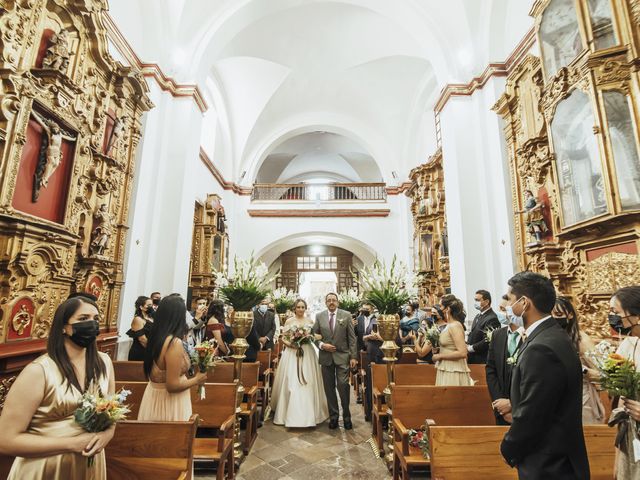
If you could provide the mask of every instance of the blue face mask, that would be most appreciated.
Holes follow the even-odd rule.
[[[511,323],[515,324],[518,328],[523,327],[524,327],[524,320],[523,316],[516,316],[513,311],[512,305],[507,305],[509,306],[506,306],[507,315],[510,320],[510,324]],[[525,297],[521,297],[521,298],[517,300],[514,304],[514,305],[520,301],[520,300]]]
[[[507,315],[504,313],[499,311],[497,312],[496,313],[496,317],[497,316],[501,324],[502,325],[506,326],[509,323]]]
[[[258,308],[258,309],[262,314],[266,313],[267,309],[267,305],[260,305]]]
[[[481,311],[482,310],[480,302],[476,301],[474,304],[475,309],[479,311]]]

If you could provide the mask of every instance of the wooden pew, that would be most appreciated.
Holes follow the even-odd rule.
[[[379,452],[382,453],[384,445],[383,442],[384,424],[388,418],[388,407],[385,402],[383,391],[387,384],[387,380],[386,365],[371,363],[372,387],[372,435],[376,442]]]
[[[144,392],[147,386],[147,382],[133,381],[115,381],[115,391],[118,392],[122,389],[128,390],[132,393],[127,397],[126,403],[129,407],[131,411],[127,416],[129,420],[137,420],[140,406]]]
[[[365,412],[367,411],[367,404],[369,400],[366,395],[366,387],[365,387],[367,379],[366,376],[367,367],[370,363],[367,352],[361,351],[359,353],[360,356],[359,361],[359,368],[354,380],[354,387],[356,398],[362,399],[361,400],[362,405]]]
[[[196,389],[191,389],[192,410],[200,416],[200,427],[218,429],[218,434],[216,438],[194,438],[194,461],[210,461],[217,462],[216,479],[223,480],[226,466],[228,479],[233,479],[235,475],[235,468],[233,454],[235,411],[237,388],[237,383],[214,384],[210,383],[205,383],[205,399],[200,399]]]
[[[258,382],[258,391],[260,395],[260,419],[264,421],[266,410],[270,404],[271,389],[273,381],[273,371],[271,367],[271,361],[272,351],[268,350],[263,350],[258,352],[257,359],[260,364]]]
[[[418,450],[408,449],[408,430],[421,428],[427,419],[433,420],[436,425],[495,425],[495,418],[491,405],[490,397],[486,386],[468,386],[464,387],[442,386],[413,386],[393,385],[392,390],[392,405],[394,432],[394,479],[407,478],[413,468],[426,468],[430,463]]]
[[[135,381],[146,382],[147,380],[144,374],[143,366],[143,362],[139,361],[114,361],[113,364],[116,381]]]
[[[246,427],[244,443],[244,453],[248,454],[257,437],[257,428],[258,424],[257,405],[258,379],[260,365],[259,361],[254,363],[243,363],[242,372],[242,383],[245,390],[244,399],[240,407],[241,408],[240,415],[246,422]],[[208,383],[233,383],[233,363],[222,363],[216,365],[215,369],[208,374]]]
[[[154,480],[187,479],[191,478],[194,439],[197,423],[197,415],[193,415],[188,422],[149,422],[127,421],[119,422],[116,428],[114,437],[105,449],[107,472],[107,477],[112,480],[139,478],[153,478]]]
[[[434,425],[429,428],[431,475],[433,480],[466,480],[470,478],[481,480],[502,480],[518,478],[516,469],[511,469],[505,462],[500,452],[500,444],[509,427],[503,426],[442,426]],[[615,459],[614,441],[617,430],[604,425],[585,425],[583,429],[589,461],[592,480],[609,480],[613,478],[613,470]]]

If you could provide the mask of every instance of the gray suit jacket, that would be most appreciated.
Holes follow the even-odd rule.
[[[319,364],[328,366],[332,364],[340,365],[344,365],[348,364],[350,359],[357,359],[357,340],[351,320],[351,314],[346,311],[338,309],[336,313],[334,332],[332,334],[329,323],[329,315],[327,310],[321,312],[316,315],[316,319],[313,329],[313,333],[322,335],[322,339],[318,341],[318,346],[321,342],[336,346],[336,352],[332,353],[320,350],[319,355]]]

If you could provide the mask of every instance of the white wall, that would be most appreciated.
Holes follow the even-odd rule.
[[[508,163],[501,141],[502,129],[498,116],[490,110],[504,90],[504,79],[494,77],[471,97],[453,97],[447,104],[441,114],[445,186],[452,286],[452,292],[465,302],[469,321],[474,317],[473,298],[476,290],[483,289],[489,290],[494,299],[494,307],[507,288],[506,281],[514,274],[515,262],[512,228],[513,220]]]

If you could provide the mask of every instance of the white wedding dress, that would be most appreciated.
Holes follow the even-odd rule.
[[[285,347],[277,367],[272,391],[271,406],[274,413],[273,424],[299,428],[314,427],[328,419],[328,408],[322,380],[321,368],[318,362],[318,355],[315,345],[306,344],[302,346],[303,357],[298,357],[295,349]],[[293,326],[313,326],[313,322],[309,320],[301,322],[293,318],[283,329],[283,334]]]

